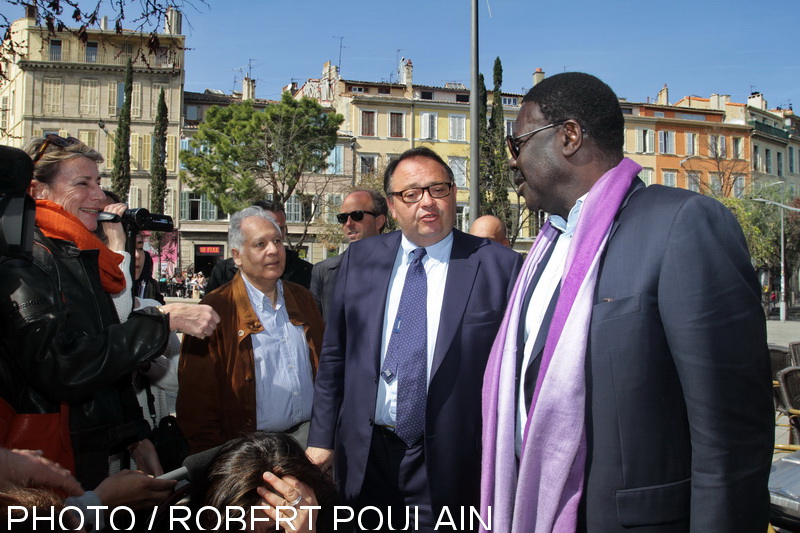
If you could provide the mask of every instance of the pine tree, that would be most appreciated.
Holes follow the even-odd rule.
[[[113,191],[121,198],[123,202],[127,202],[130,185],[130,130],[133,68],[130,57],[127,64],[124,91],[124,98],[123,105],[119,112],[118,126],[115,135],[115,149],[113,165],[111,176]]]

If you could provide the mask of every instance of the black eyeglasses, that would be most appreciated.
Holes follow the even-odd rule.
[[[426,190],[433,199],[448,197],[451,192],[453,186],[453,182],[442,182],[440,183],[435,183],[425,187],[415,187],[396,192],[389,192],[388,195],[393,196],[398,196],[404,203],[411,204],[419,202],[422,198]]]
[[[532,137],[536,133],[543,131],[547,129],[559,126],[565,123],[567,121],[559,121],[536,129],[518,136],[507,135],[506,140],[509,150],[513,158],[516,159],[519,155],[522,144]]]
[[[32,160],[35,165],[43,156],[46,152],[48,147],[51,145],[63,148],[81,143],[79,139],[70,136],[65,138],[55,134],[47,134],[44,141],[41,145]]]
[[[376,218],[380,214],[370,211],[358,210],[347,213],[340,213],[336,215],[337,221],[341,224],[345,224],[350,217],[354,222],[358,222],[362,220],[365,214],[369,214]]]

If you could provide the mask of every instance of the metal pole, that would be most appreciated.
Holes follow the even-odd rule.
[[[471,31],[471,80],[470,103],[470,119],[471,123],[470,134],[470,163],[469,204],[469,220],[471,225],[479,215],[479,170],[480,166],[479,155],[479,95],[478,34],[478,0],[472,0]]]
[[[784,217],[785,211],[781,206],[780,210],[781,214],[781,266],[780,270],[781,282],[781,289],[780,294],[781,298],[780,303],[780,321],[785,322],[787,313],[785,292],[786,282],[785,278],[784,239]]]

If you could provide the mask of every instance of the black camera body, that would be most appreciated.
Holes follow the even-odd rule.
[[[28,257],[32,255],[35,220],[35,201],[26,193],[32,179],[34,166],[30,156],[20,149],[4,146],[0,146],[0,255],[24,256]]]
[[[173,231],[174,227],[173,221],[170,216],[162,214],[152,214],[146,209],[142,208],[126,209],[121,218],[122,223],[130,227],[133,227],[138,230],[157,231]]]

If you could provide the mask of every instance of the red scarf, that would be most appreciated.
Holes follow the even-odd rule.
[[[46,237],[73,242],[80,250],[98,249],[100,253],[98,261],[102,287],[108,294],[117,294],[125,289],[125,278],[119,265],[123,262],[123,256],[108,249],[97,236],[88,230],[84,224],[76,217],[68,212],[60,205],[48,200],[38,199],[36,203],[36,224]]]

